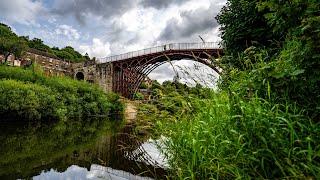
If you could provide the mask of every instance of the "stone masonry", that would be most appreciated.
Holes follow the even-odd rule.
[[[8,59],[8,65],[23,66],[27,64],[32,61],[41,67],[47,76],[68,76],[72,78],[80,80],[84,80],[88,82],[97,84],[106,92],[112,92],[112,85],[113,67],[112,63],[108,63],[98,64],[93,60],[89,60],[81,63],[73,63],[53,57],[42,52],[38,52],[34,50],[25,53],[22,59],[16,60],[14,56],[10,56]],[[4,61],[4,56],[0,54],[0,61]]]

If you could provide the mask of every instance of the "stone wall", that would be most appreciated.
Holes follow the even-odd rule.
[[[105,92],[110,92],[112,91],[113,83],[113,67],[112,63],[105,63],[103,64],[97,64],[96,70],[96,74],[95,79],[96,83],[99,84],[100,88],[101,86]]]
[[[87,61],[83,63],[76,63],[72,65],[74,67],[72,67],[74,74],[74,79],[83,80],[93,83],[97,84],[106,92],[110,92],[112,91],[112,87],[113,67],[111,63],[96,64],[94,61]],[[79,79],[83,77],[83,79]]]
[[[16,57],[12,54],[13,55],[9,55],[7,59],[7,64],[10,66],[21,66],[21,60],[18,60],[14,58]],[[4,55],[0,55],[0,63],[3,63],[5,61],[5,57]]]
[[[31,61],[42,67],[45,74],[49,76],[69,76],[75,79],[88,81],[88,82],[97,84],[106,92],[111,92],[113,85],[112,79],[113,75],[113,68],[112,63],[108,63],[98,64],[93,60],[86,61],[82,63],[71,63],[51,56],[47,56],[43,53],[39,54],[33,51],[31,52],[26,52],[24,56],[21,60],[15,60],[15,56],[10,56],[8,59],[8,65],[12,64],[18,66],[23,66],[31,62]],[[4,61],[4,56],[0,54],[0,61]]]
[[[26,53],[23,58],[24,59],[27,61],[32,61],[42,67],[46,75],[52,76],[50,75],[57,76],[61,76],[65,75],[73,77],[72,76],[73,72],[72,68],[72,64],[69,62],[54,58],[29,52],[26,52]]]

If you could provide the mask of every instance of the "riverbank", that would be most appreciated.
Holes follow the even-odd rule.
[[[162,168],[149,162],[153,162],[146,153],[150,150],[151,142],[140,141],[134,134],[134,127],[125,125],[121,119],[114,119],[110,122],[103,119],[92,121],[88,121],[84,118],[82,122],[70,120],[63,122],[55,123],[48,125],[35,126],[33,125],[25,125],[20,126],[12,123],[7,124],[3,123],[0,124],[0,138],[1,142],[0,149],[0,179],[34,179],[46,177],[52,179],[64,179],[67,177],[73,179],[87,179],[89,175],[92,179],[106,178],[111,177],[125,179],[149,179],[153,178],[162,179],[165,173]]]
[[[43,74],[40,68],[33,66],[27,69],[23,69],[18,67],[9,67],[1,64],[0,69],[0,112],[1,120],[11,120],[52,121],[62,120],[65,121],[69,119],[77,120],[86,119],[91,119],[103,117],[107,118],[111,115],[121,113],[123,110],[123,106],[119,100],[119,96],[113,93],[106,94],[98,87],[96,85],[87,83],[88,82],[77,81],[67,77],[48,77]]]
[[[248,97],[243,97],[241,93],[237,92],[238,88],[234,86],[231,94],[225,90],[216,91],[198,88],[199,94],[187,93],[178,89],[164,95],[163,90],[158,100],[145,104],[140,104],[138,115],[147,123],[152,124],[152,133],[153,137],[165,136],[169,140],[164,142],[166,149],[163,151],[168,159],[169,165],[169,176],[174,179],[179,178],[202,179],[218,178],[227,179],[259,177],[263,178],[280,177],[290,177],[299,178],[319,176],[320,168],[318,158],[319,145],[320,125],[305,115],[295,105],[275,103],[270,100],[262,99],[256,96]],[[205,97],[198,96],[205,93]]]

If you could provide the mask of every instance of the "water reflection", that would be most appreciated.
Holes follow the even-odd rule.
[[[155,178],[164,178],[165,171],[161,166],[154,163],[145,163],[148,161],[137,161],[137,158],[144,157],[145,149],[142,141],[138,140],[132,133],[132,126],[126,126],[122,129],[118,123],[110,123],[110,121],[103,120],[87,121],[85,120],[81,122],[77,121],[59,122],[48,126],[31,124],[27,126],[15,125],[8,123],[0,127],[0,179],[35,178],[53,177],[48,179],[67,179],[63,177],[73,177],[70,179],[80,179],[97,178],[107,176],[111,177],[109,172],[111,171],[112,177],[116,177],[115,172],[127,172],[125,173],[120,173],[119,178],[140,179],[144,176]],[[97,177],[92,175],[97,173]]]
[[[148,180],[152,179],[148,177],[144,177],[136,175],[120,170],[116,170],[111,168],[98,165],[91,165],[90,170],[88,170],[85,168],[80,167],[76,165],[71,165],[73,166],[68,167],[66,171],[62,172],[57,172],[56,170],[52,169],[51,170],[46,172],[43,172],[39,175],[32,178],[35,180],[40,180],[47,179],[45,180],[68,179],[83,180],[88,179],[92,180],[101,179],[125,180],[127,179],[134,180]]]

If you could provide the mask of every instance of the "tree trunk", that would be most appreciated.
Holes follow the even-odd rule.
[[[5,54],[5,59],[4,63],[6,63],[8,59],[8,57],[12,54],[9,52],[7,52],[6,56]]]

